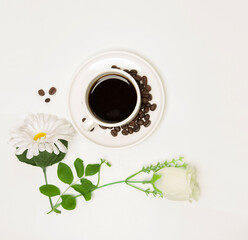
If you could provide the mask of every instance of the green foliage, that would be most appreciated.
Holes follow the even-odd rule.
[[[96,189],[96,186],[94,184],[93,185],[91,181],[85,178],[84,178],[80,180],[81,184],[81,185],[84,189],[85,193],[91,192]]]
[[[62,152],[58,152],[60,153],[57,155],[53,152],[54,153],[50,153],[46,151],[41,152],[40,151],[38,156],[34,156],[33,158],[29,159],[26,158],[27,150],[20,155],[16,155],[16,156],[19,160],[20,161],[31,165],[36,166],[43,168],[50,166],[63,160],[66,154]],[[67,149],[68,145],[68,142],[64,140],[60,140],[66,147]]]
[[[160,177],[161,179],[161,175],[154,173],[151,180],[151,183],[155,183]]]
[[[76,170],[77,175],[80,179],[84,174],[84,167],[83,160],[82,160],[79,158],[77,158],[74,162],[74,166]]]
[[[59,195],[60,195],[60,191],[59,188],[54,185],[48,184],[46,185],[44,185],[39,188],[40,192],[45,195],[49,197],[53,197]]]
[[[86,170],[85,175],[87,176],[91,176],[97,173],[98,171],[99,173],[100,168],[100,164],[89,164],[86,166]]]
[[[150,173],[151,171],[156,172],[166,167],[170,167],[185,168],[187,167],[187,164],[183,163],[183,157],[179,157],[178,159],[171,159],[173,160],[169,162],[166,160],[165,162],[161,163],[159,162],[155,165],[151,165],[147,167],[143,167],[142,170],[142,171],[146,173]]]
[[[61,204],[63,208],[67,210],[71,210],[75,209],[76,205],[76,200],[75,196],[71,195],[63,195],[61,196],[62,202]]]
[[[59,163],[57,171],[58,178],[63,182],[67,184],[71,184],[72,183],[74,178],[72,172],[71,168],[66,164],[61,162],[62,163]]]

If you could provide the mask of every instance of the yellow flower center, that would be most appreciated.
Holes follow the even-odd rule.
[[[44,137],[48,134],[42,132],[37,134],[36,134],[33,139],[34,139],[36,142],[39,138]]]

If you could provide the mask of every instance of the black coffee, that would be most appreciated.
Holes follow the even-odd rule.
[[[124,120],[130,116],[134,109],[136,105],[137,100],[137,96],[135,88],[129,80],[121,76],[115,75],[108,75],[103,77],[102,77],[94,83],[90,90],[89,94],[89,98],[88,100],[90,108],[93,114],[99,119],[107,123],[115,123],[120,122]]]

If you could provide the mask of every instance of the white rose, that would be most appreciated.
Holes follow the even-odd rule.
[[[157,175],[155,179],[159,178],[154,183],[154,187],[162,192],[164,197],[171,200],[181,201],[186,200],[192,201],[193,200],[197,201],[199,197],[199,189],[198,185],[196,181],[196,172],[194,168],[188,166],[185,170],[184,168],[168,167],[164,168],[155,173]]]

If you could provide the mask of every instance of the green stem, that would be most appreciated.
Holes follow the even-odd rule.
[[[103,163],[103,161],[100,165],[99,171],[98,174],[98,180],[96,185],[98,188],[98,186],[100,182],[100,175],[101,167]]]
[[[127,181],[132,178],[139,174],[140,173],[144,171],[142,170],[139,171],[126,178],[126,182]]]
[[[46,172],[46,168],[42,168],[45,180],[46,185],[48,185],[47,176]],[[49,197],[49,199],[50,205],[52,209],[54,208],[53,205],[51,197]]]
[[[145,192],[145,190],[136,186],[131,184],[128,182],[126,182],[126,184],[134,188],[143,192]]]

